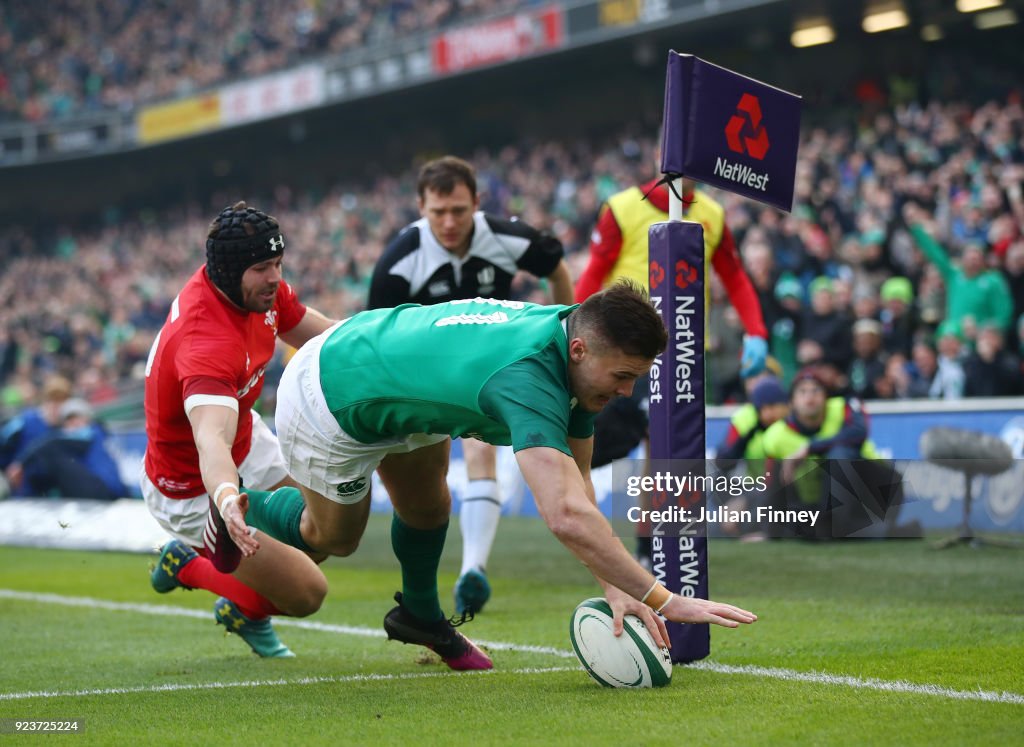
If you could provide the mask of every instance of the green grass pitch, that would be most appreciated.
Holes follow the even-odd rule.
[[[380,625],[398,583],[398,568],[389,548],[387,517],[374,516],[357,555],[325,563],[331,589],[323,609],[300,627],[282,624],[277,629],[298,658],[266,661],[212,623],[212,594],[200,591],[156,595],[148,586],[149,556],[0,547],[0,724],[3,719],[85,719],[82,733],[47,738],[73,744],[392,744],[399,745],[620,744],[1024,744],[1024,555],[1014,550],[960,547],[938,552],[923,542],[761,543],[711,542],[711,595],[758,612],[760,622],[739,630],[713,629],[711,658],[697,667],[676,668],[671,687],[650,691],[606,690],[590,680],[569,652],[568,619],[578,601],[598,594],[598,586],[537,520],[504,519],[490,568],[495,595],[484,613],[463,629],[474,640],[490,642],[495,672],[454,674],[417,648],[384,641]],[[459,534],[453,522],[440,579],[446,603],[458,568]]]

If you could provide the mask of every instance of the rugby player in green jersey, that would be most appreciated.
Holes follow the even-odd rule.
[[[489,669],[493,663],[445,618],[438,596],[437,571],[448,527],[451,500],[446,481],[450,439],[471,436],[496,445],[511,445],[543,519],[559,540],[595,574],[615,612],[618,633],[625,613],[639,615],[660,645],[669,645],[663,617],[677,622],[714,623],[730,627],[755,621],[757,616],[734,606],[672,594],[633,559],[596,506],[590,470],[594,416],[615,396],[629,396],[637,378],[646,374],[667,343],[666,329],[641,288],[624,281],[589,298],[580,306],[543,306],[520,302],[477,298],[426,306],[408,305],[359,313],[308,342],[289,362],[278,391],[276,426],[289,472],[301,486],[268,493],[251,491],[224,516],[229,533],[246,557],[259,549],[245,522],[292,546],[346,557],[356,550],[370,511],[371,474],[376,468],[393,504],[392,544],[402,570],[402,590],[383,624],[390,638],[431,647],[453,669]]]

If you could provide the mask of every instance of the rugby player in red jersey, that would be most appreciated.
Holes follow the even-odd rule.
[[[260,657],[293,656],[279,640],[270,624],[270,615],[308,616],[318,610],[327,590],[326,580],[312,556],[249,527],[249,545],[241,550],[228,538],[226,522],[245,524],[248,488],[271,490],[296,485],[288,475],[275,435],[252,408],[262,391],[265,368],[273,356],[278,337],[296,348],[334,323],[314,309],[305,307],[282,276],[283,235],[275,218],[239,202],[223,210],[210,225],[206,245],[207,262],[195,272],[172,303],[166,322],[155,340],[146,367],[145,404],[147,443],[141,489],[149,510],[173,539],[164,547],[150,581],[157,592],[165,593],[177,587],[206,589],[220,596],[214,607],[216,621],[241,636]]]

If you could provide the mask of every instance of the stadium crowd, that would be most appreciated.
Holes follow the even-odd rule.
[[[198,91],[232,79],[261,75],[321,56],[338,55],[473,18],[508,11],[526,3],[516,0],[250,0],[237,4],[201,0],[146,2],[135,0],[61,0],[45,3],[21,1],[0,6],[0,120],[42,121],[105,109],[129,109],[139,104]]]
[[[788,380],[801,365],[818,362],[831,369],[838,389],[865,398],[889,399],[1021,395],[1024,337],[1024,108],[1012,98],[973,108],[961,103],[898,106],[866,117],[858,130],[816,128],[805,133],[798,168],[795,209],[789,215],[728,194],[718,194],[765,312],[771,347]],[[241,197],[277,216],[287,229],[286,275],[305,301],[336,319],[362,309],[373,264],[390,238],[415,217],[415,169],[362,184],[338,183],[328,194],[314,195],[284,184],[268,195],[219,195],[212,205],[188,205],[109,220],[101,230],[62,228],[45,239],[17,226],[0,230],[0,253],[9,258],[0,281],[0,372],[5,410],[33,400],[35,388],[48,372],[72,376],[76,392],[97,405],[114,398],[124,384],[143,377],[147,352],[176,291],[195,268],[210,210]],[[467,154],[478,169],[483,210],[518,216],[532,225],[551,230],[563,243],[575,278],[586,262],[589,236],[602,201],[617,190],[648,179],[653,139],[622,133],[610,142],[531,142]],[[742,398],[738,374],[741,327],[713,278],[708,364],[709,396],[714,403]],[[526,298],[540,291],[523,277],[517,291]]]

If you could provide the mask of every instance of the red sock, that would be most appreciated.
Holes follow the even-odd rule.
[[[258,620],[268,616],[280,614],[280,610],[265,597],[231,575],[218,571],[210,560],[201,555],[182,567],[178,573],[178,580],[186,586],[203,589],[227,598],[236,604],[241,612],[250,620]]]

